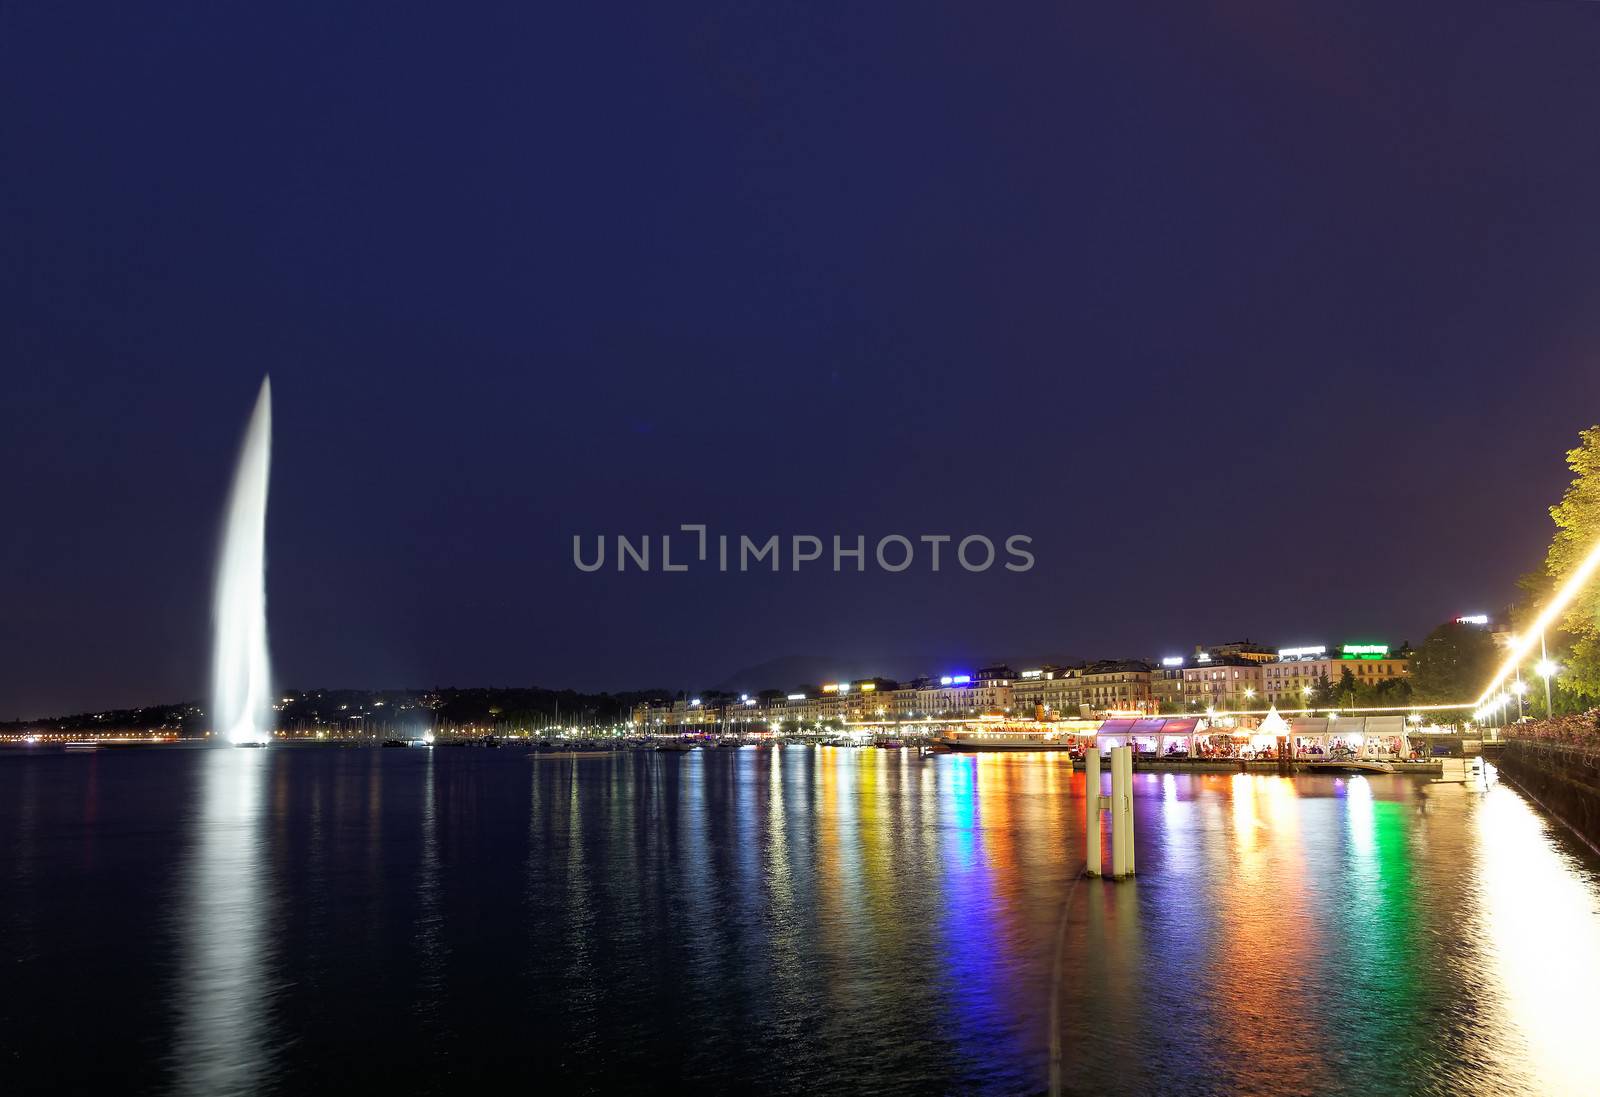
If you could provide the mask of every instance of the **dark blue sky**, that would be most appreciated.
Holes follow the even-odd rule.
[[[1442,617],[1502,605],[1541,555],[1574,433],[1600,419],[1599,4],[1291,4],[1245,1],[1191,5],[469,5],[319,4],[7,5],[0,13],[0,459],[0,717],[203,695],[212,559],[230,464],[257,384],[270,371],[278,406],[269,536],[271,637],[285,685],[703,685],[768,657],[836,652],[846,673],[870,673],[873,654],[1149,655],[1246,634],[1270,642],[1419,637]],[[1029,574],[579,575],[569,562],[572,533],[659,533],[698,519],[731,533],[1031,533],[1038,562]]]

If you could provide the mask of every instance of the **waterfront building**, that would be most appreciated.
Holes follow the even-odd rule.
[[[1186,661],[1181,657],[1169,656],[1151,664],[1150,690],[1151,712],[1158,713],[1183,711],[1183,669]]]
[[[929,680],[925,677],[920,677],[893,690],[890,696],[889,708],[891,717],[896,720],[906,720],[914,718],[918,715],[918,692],[928,687]]]
[[[1095,663],[1085,667],[1080,671],[1081,691],[1081,706],[1092,714],[1120,712],[1133,713],[1148,713],[1151,709],[1151,665],[1141,660],[1114,660]]]
[[[1183,704],[1191,711],[1214,709],[1221,711],[1234,711],[1265,707],[1265,665],[1256,659],[1233,655],[1197,659],[1194,665],[1183,667]]]
[[[1204,647],[1196,647],[1195,660],[1217,662],[1229,659],[1238,659],[1250,662],[1267,663],[1278,659],[1277,651],[1264,645],[1246,639]]]
[[[888,718],[891,695],[897,690],[898,683],[884,678],[871,678],[850,682],[829,683],[821,686],[823,718],[851,722],[880,720]]]
[[[1170,656],[1155,660],[1105,660],[1078,667],[1044,665],[1017,670],[1001,664],[902,683],[879,677],[802,686],[788,691],[766,690],[756,695],[715,692],[634,706],[630,721],[641,730],[740,730],[756,725],[777,726],[793,730],[872,722],[972,719],[989,713],[1052,720],[1204,710],[1245,711],[1275,705],[1285,709],[1304,708],[1324,676],[1336,687],[1347,668],[1359,686],[1376,687],[1408,677],[1408,655],[1374,643],[1347,643],[1331,651],[1323,644],[1270,651],[1247,639],[1196,649],[1192,656]]]
[[[1046,665],[1022,670],[1012,685],[1012,707],[1017,714],[1024,717],[1033,716],[1046,720],[1075,719],[1081,716],[1082,680],[1078,669]]]
[[[1012,707],[1012,677],[996,673],[987,678],[965,673],[941,675],[938,679],[930,679],[925,687],[917,690],[916,711],[920,717],[945,718],[972,718],[986,713],[1005,712]],[[985,668],[992,671],[1009,670],[1005,668]]]
[[[772,710],[769,714],[769,721],[778,720],[790,730],[818,723],[822,717],[822,694],[814,687],[803,687],[785,694],[781,704],[775,702]]]
[[[1266,668],[1263,691],[1269,703],[1286,708],[1306,707],[1322,679],[1326,678],[1331,686],[1337,687],[1345,670],[1349,669],[1358,685],[1372,687],[1403,680],[1409,677],[1409,659],[1404,653],[1391,653],[1388,645],[1377,643],[1347,643],[1330,652],[1325,644],[1280,649],[1278,661]]]

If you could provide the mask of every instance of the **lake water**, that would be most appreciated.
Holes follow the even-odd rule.
[[[1428,784],[1413,779],[1136,774],[1137,881],[1083,881],[1083,776],[1058,755],[943,756],[825,748],[558,756],[441,747],[104,750],[88,755],[0,752],[0,1093],[504,1092],[507,1077],[539,1092],[971,1093],[1046,1093],[1055,1053],[1064,1093],[1600,1094],[1600,863],[1506,785]]]

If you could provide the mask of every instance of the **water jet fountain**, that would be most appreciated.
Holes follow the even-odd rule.
[[[220,550],[214,598],[213,685],[211,707],[212,727],[237,746],[264,746],[268,740],[272,696],[266,632],[264,535],[271,447],[271,379],[264,379],[244,435],[229,499]]]

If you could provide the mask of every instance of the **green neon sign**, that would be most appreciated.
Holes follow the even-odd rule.
[[[1387,658],[1389,649],[1387,645],[1379,644],[1346,644],[1341,647],[1343,659],[1360,659],[1375,660]]]

